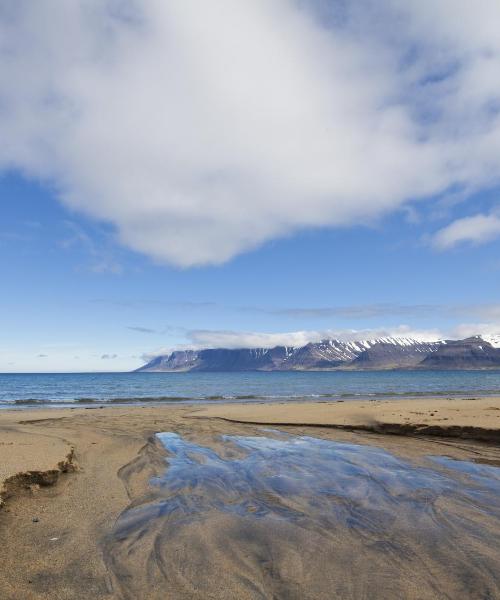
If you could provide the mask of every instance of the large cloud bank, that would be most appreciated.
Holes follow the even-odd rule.
[[[120,242],[161,262],[184,266],[220,263],[263,242],[305,227],[347,225],[367,222],[410,201],[458,189],[464,194],[497,183],[500,170],[500,3],[496,0],[482,0],[479,6],[468,0],[360,0],[353,2],[310,0],[147,0],[75,0],[70,2],[7,0],[0,5],[0,170],[13,169],[48,182],[67,206],[114,226]],[[447,236],[437,239],[441,246],[452,245]]]
[[[388,337],[400,337],[429,342],[443,339],[442,333],[438,330],[417,330],[404,325],[388,328],[353,330],[336,330],[332,329],[312,330],[303,330],[279,333],[221,330],[187,330],[183,333],[187,343],[157,349],[151,352],[144,354],[142,358],[147,361],[157,356],[168,354],[174,350],[195,350],[211,348],[239,349],[244,348],[271,348],[278,346],[300,347],[312,342],[316,343],[326,339],[334,339],[344,341],[355,341]]]

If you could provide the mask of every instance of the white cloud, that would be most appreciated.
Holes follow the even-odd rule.
[[[486,215],[479,214],[474,216],[462,218],[455,221],[437,232],[434,237],[433,242],[436,247],[440,249],[445,250],[464,242],[469,242],[475,244],[481,244],[491,241],[500,236],[500,217],[493,214]]]
[[[491,336],[497,336],[500,332],[500,321],[495,322],[483,323],[464,323],[457,326],[451,332],[449,337],[452,339],[462,339],[478,335]]]
[[[120,242],[159,261],[185,266],[219,263],[269,240],[305,227],[365,223],[416,198],[427,197],[460,185],[469,191],[496,182],[500,171],[500,37],[498,31],[500,4],[495,0],[483,0],[480,11],[468,0],[360,0],[355,3],[323,3],[316,0],[214,0],[205,3],[192,0],[79,0],[54,4],[51,0],[2,2],[0,22],[0,169],[15,169],[50,182],[66,205],[115,226]]]

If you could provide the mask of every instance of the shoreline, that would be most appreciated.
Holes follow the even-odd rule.
[[[147,406],[151,407],[172,406],[214,406],[288,403],[292,404],[303,403],[313,404],[327,402],[336,403],[349,402],[411,401],[469,400],[494,399],[500,398],[500,390],[493,390],[489,393],[480,390],[460,393],[451,391],[428,393],[414,393],[408,392],[353,394],[345,393],[337,395],[333,394],[321,394],[294,396],[253,395],[227,396],[219,395],[203,397],[178,397],[174,396],[132,397],[74,399],[65,401],[53,400],[17,400],[0,403],[0,416],[4,411],[68,410],[84,409],[136,407]]]
[[[3,462],[0,468],[0,507],[13,493],[3,487],[14,488],[31,478],[33,484],[52,485],[51,478],[56,482],[60,474],[77,469],[73,446],[66,440],[58,440],[49,435],[28,433],[22,426],[83,415],[97,410],[105,418],[107,414],[125,410],[173,411],[180,410],[197,419],[214,419],[243,425],[293,427],[309,427],[373,433],[384,435],[421,436],[466,439],[500,445],[500,396],[483,396],[476,398],[445,398],[429,396],[399,399],[373,398],[354,400],[329,399],[313,400],[294,399],[267,401],[254,399],[238,402],[160,402],[125,404],[101,402],[95,405],[11,407],[0,410],[0,444]]]
[[[158,449],[155,433],[170,431],[201,444],[219,444],[223,435],[265,435],[265,426],[285,428],[291,434],[379,447],[409,459],[421,460],[428,455],[442,454],[457,459],[500,465],[500,436],[487,440],[480,438],[485,431],[500,433],[500,397],[474,400],[386,400],[345,402],[261,403],[203,405],[119,406],[10,410],[0,411],[0,441],[3,458],[0,487],[9,480],[6,501],[0,509],[0,562],[4,567],[0,573],[0,597],[8,599],[82,598],[87,597],[113,599],[121,597],[107,568],[105,542],[120,514],[145,492],[149,481],[167,469],[165,457]],[[408,427],[436,427],[432,430],[409,431]],[[442,433],[451,426],[454,437]]]

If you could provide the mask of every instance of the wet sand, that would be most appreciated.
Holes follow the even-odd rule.
[[[256,424],[325,426],[343,429],[360,430],[407,435],[421,435],[481,440],[500,443],[500,398],[456,399],[429,399],[415,400],[375,400],[351,402],[334,402],[228,405],[219,407],[210,405],[198,414],[205,417],[216,417],[236,422],[256,423]]]
[[[34,437],[29,433],[22,431],[22,428],[14,426],[3,429],[0,426],[0,507],[10,497],[15,495],[19,489],[28,485],[52,485],[57,479],[60,472],[70,470],[73,450],[70,443],[62,439],[48,435],[38,435]]]
[[[408,580],[404,598],[499,598],[495,571],[500,562],[497,540],[488,539],[485,532],[498,530],[497,513],[482,513],[461,498],[437,496],[404,500],[428,504],[422,522],[429,527],[438,519],[445,537],[456,540],[468,523],[470,534],[459,551],[449,544],[437,544],[434,557],[422,549],[432,539],[413,539],[405,516],[389,528],[391,537],[366,527],[366,515],[352,499],[343,505],[347,516],[358,515],[363,526],[340,520],[337,528],[330,525],[330,537],[316,534],[322,522],[321,511],[302,527],[274,516],[286,497],[294,514],[310,504],[307,494],[283,495],[265,486],[261,491],[271,513],[254,522],[251,497],[249,518],[220,511],[220,502],[231,507],[231,486],[219,485],[213,473],[202,471],[196,482],[180,480],[163,487],[149,485],[152,478],[164,478],[172,451],[160,444],[156,432],[174,432],[185,443],[195,444],[193,463],[199,469],[206,463],[205,447],[228,462],[248,453],[220,436],[273,437],[262,424],[272,424],[288,434],[379,449],[422,469],[429,454],[484,465],[500,465],[500,451],[494,433],[500,431],[500,399],[478,400],[332,403],[260,405],[121,407],[9,411],[0,412],[0,446],[3,479],[30,471],[30,479],[17,478],[19,485],[9,488],[5,504],[0,511],[0,599],[165,598],[331,598],[333,588],[339,598],[401,598],[400,580]],[[457,583],[443,565],[452,564],[457,573],[472,557],[476,557],[466,574],[469,579]],[[411,435],[379,435],[385,425],[401,427],[399,432]],[[164,512],[174,499],[174,518]],[[375,573],[382,573],[375,586],[369,584]],[[141,522],[135,510],[148,516]],[[399,496],[391,491],[389,503]],[[194,518],[188,507],[196,509]]]

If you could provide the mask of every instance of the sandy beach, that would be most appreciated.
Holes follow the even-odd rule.
[[[174,432],[185,439],[219,450],[221,435],[246,436],[262,435],[263,428],[271,426],[292,434],[380,448],[406,460],[423,461],[429,453],[489,465],[500,465],[500,397],[462,400],[434,399],[417,400],[223,405],[197,406],[150,406],[2,411],[0,415],[0,486],[2,501],[0,512],[0,597],[4,600],[27,599],[134,598],[240,598],[281,597],[238,589],[238,577],[224,578],[224,591],[205,595],[202,590],[186,592],[185,579],[200,577],[195,565],[182,574],[171,574],[171,586],[166,590],[155,576],[148,580],[151,564],[147,561],[131,568],[125,561],[124,539],[112,533],[120,516],[127,508],[144,501],[149,480],[166,472],[165,451],[154,437],[157,432]],[[200,522],[181,541],[175,540],[178,552],[187,552],[185,544],[188,540],[194,553],[200,537],[215,548],[223,547],[224,542],[213,528]],[[418,567],[414,566],[415,576],[409,579],[405,593],[407,598],[441,598],[436,590],[418,590]],[[216,557],[234,574],[239,568],[221,551]],[[258,581],[260,567],[247,556],[248,567]],[[396,598],[398,591],[378,592],[371,597]],[[311,598],[323,598],[322,591],[310,582]],[[217,583],[207,574],[206,588],[218,590]],[[366,597],[353,589],[345,597]],[[293,561],[287,553],[286,563],[293,572]],[[488,590],[495,585],[483,573]]]

